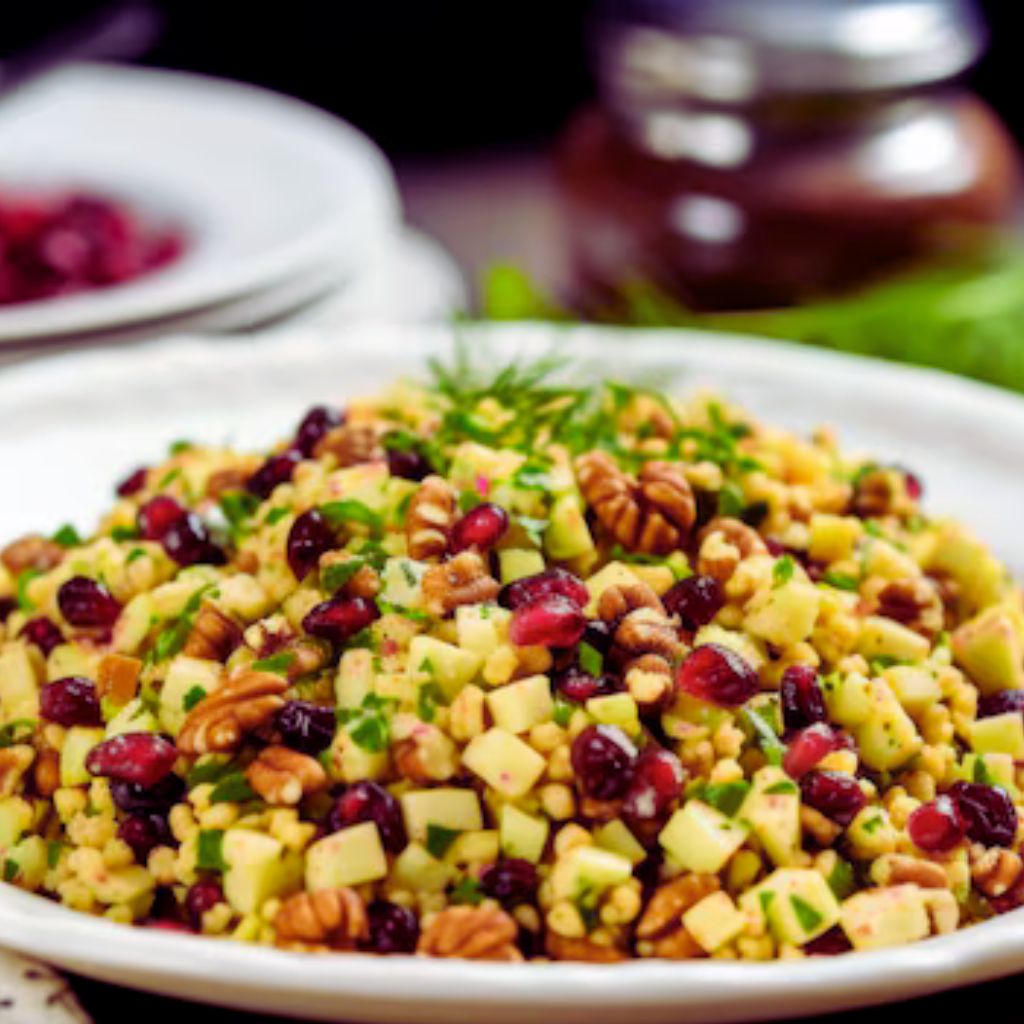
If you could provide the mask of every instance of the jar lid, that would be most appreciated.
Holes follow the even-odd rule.
[[[982,52],[987,37],[980,16],[969,0],[673,0],[602,0],[597,4],[596,37],[602,77],[616,88],[625,88],[635,99],[680,96],[735,102],[775,93],[849,93],[905,88],[951,78],[970,66]]]

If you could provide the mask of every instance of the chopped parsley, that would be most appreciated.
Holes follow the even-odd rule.
[[[857,577],[847,574],[835,571],[827,571],[822,578],[822,581],[829,586],[839,590],[854,592],[859,591],[860,581]]]
[[[587,673],[596,677],[600,677],[603,671],[604,657],[596,648],[585,642],[581,642],[578,649],[578,658],[580,667]]]
[[[383,517],[364,503],[355,499],[344,499],[321,505],[319,510],[331,527],[336,529],[354,524],[358,524],[367,528],[373,536],[380,536],[383,531]]]
[[[795,794],[797,791],[797,786],[792,781],[786,780],[780,780],[764,790],[765,795],[772,795]]]
[[[114,541],[121,542],[138,539],[140,535],[138,527],[134,525],[117,525],[111,528],[110,536]]]
[[[754,708],[745,708],[741,713],[751,729],[766,760],[772,765],[781,765],[787,748],[762,712]]]
[[[580,707],[577,703],[566,700],[560,696],[556,696],[554,700],[553,715],[553,719],[557,724],[563,728],[567,727],[574,713]]]
[[[731,817],[735,815],[750,789],[750,783],[744,780],[737,780],[723,783],[708,783],[700,785],[689,795],[708,804],[727,816]]]
[[[198,685],[192,687],[184,696],[182,700],[182,708],[185,712],[189,712],[206,697],[206,692],[204,688]]]
[[[242,802],[253,799],[256,795],[245,776],[242,772],[238,771],[227,775],[216,784],[209,797],[210,803],[235,802]]]
[[[443,701],[443,695],[437,683],[430,681],[420,687],[417,694],[417,704],[416,708],[418,717],[425,722],[433,722],[436,715],[436,709]]]
[[[479,905],[485,897],[479,880],[470,876],[464,876],[452,889],[450,895],[450,903],[457,905]]]
[[[427,833],[425,843],[427,850],[436,858],[440,859],[444,856],[461,833],[461,831],[430,823],[427,827]]]
[[[18,862],[10,858],[4,860],[3,877],[4,881],[8,883],[12,883],[18,875],[20,868]]]
[[[29,613],[35,610],[35,605],[28,596],[28,588],[33,580],[43,575],[43,571],[36,569],[27,569],[18,574],[16,585],[16,598],[19,609],[27,613]]]
[[[796,894],[790,894],[790,903],[794,913],[801,927],[805,933],[810,933],[819,927],[823,920],[821,913],[805,900]]]
[[[6,748],[16,744],[22,743],[30,739],[35,730],[37,723],[35,719],[23,718],[5,723],[0,729],[0,748]]]
[[[198,835],[196,867],[200,870],[219,872],[227,870],[228,866],[223,853],[224,830],[201,830]]]
[[[186,783],[189,789],[208,783],[216,784],[233,773],[240,771],[239,763],[232,759],[214,755],[210,759],[194,765],[189,771],[186,777]]]
[[[270,509],[265,517],[264,521],[266,525],[271,526],[275,525],[290,514],[290,510],[285,507],[275,507]]]
[[[173,657],[183,649],[197,617],[204,597],[215,590],[214,584],[208,584],[196,590],[187,601],[180,615],[159,633],[149,654],[150,661],[159,662]]]
[[[295,660],[296,654],[290,651],[282,651],[254,662],[251,667],[254,671],[263,671],[283,675],[287,675],[289,669]]]
[[[249,521],[259,508],[261,501],[256,495],[242,491],[228,491],[219,498],[219,506],[228,524],[230,537],[236,543],[249,533]]]
[[[387,698],[371,693],[365,697],[360,707],[355,709],[338,708],[337,718],[358,746],[370,752],[377,753],[384,751],[390,742],[390,714],[398,702],[393,698]]]
[[[774,587],[780,587],[788,583],[793,579],[796,569],[796,561],[791,555],[787,554],[777,560],[773,566],[772,575]]]
[[[54,533],[51,539],[56,543],[63,547],[68,548],[73,547],[82,543],[82,539],[75,527],[70,524],[64,524]]]

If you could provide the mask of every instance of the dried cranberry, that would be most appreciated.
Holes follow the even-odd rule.
[[[16,599],[8,597],[0,597],[0,623],[3,623],[18,606]]]
[[[531,901],[535,896],[538,884],[538,878],[535,866],[530,861],[514,858],[509,858],[492,864],[483,870],[480,876],[481,888],[485,894],[506,906],[514,906]]]
[[[1005,790],[995,786],[960,781],[951,786],[950,795],[966,823],[966,830],[969,838],[986,846],[997,846],[1010,847],[1016,835],[1018,823],[1018,815],[1011,799]]]
[[[453,550],[457,552],[473,548],[482,551],[488,550],[496,545],[508,528],[509,520],[507,512],[498,505],[485,502],[473,508],[456,521],[452,529],[451,541]]]
[[[221,885],[212,879],[205,879],[195,883],[189,888],[185,900],[185,907],[192,929],[201,932],[203,915],[218,904],[224,901],[224,894]]]
[[[722,588],[717,580],[710,576],[694,575],[677,582],[663,595],[662,601],[668,613],[679,617],[682,627],[689,632],[693,632],[710,623],[725,604],[725,596]]]
[[[277,713],[276,726],[280,733],[283,744],[298,751],[314,756],[331,745],[335,728],[335,713],[333,709],[304,701],[294,700],[289,702]]]
[[[286,546],[287,558],[290,568],[297,579],[302,580],[316,567],[321,556],[335,547],[337,542],[334,532],[318,509],[311,509],[300,515],[294,522],[290,530]]]
[[[671,805],[681,795],[686,772],[676,755],[661,747],[652,745],[644,748],[636,762],[634,778],[627,794],[623,810],[628,817],[641,821],[649,821],[662,817]]]
[[[171,773],[152,785],[145,785],[114,779],[110,784],[111,796],[116,806],[129,814],[166,814],[170,808],[181,801],[185,792],[185,782],[176,774]]]
[[[84,677],[67,677],[44,685],[40,692],[40,713],[42,718],[66,727],[79,726],[99,726],[102,721],[99,700],[94,682]]]
[[[375,900],[367,907],[368,927],[368,938],[362,946],[365,950],[380,954],[393,954],[414,953],[419,937],[419,924],[416,915],[409,909],[397,904],[382,900]]]
[[[200,564],[222,565],[226,562],[226,555],[217,545],[213,543],[203,522],[197,515],[191,512],[187,512],[168,526],[162,538],[163,547],[168,556],[181,566]]]
[[[152,787],[170,773],[178,754],[176,746],[166,738],[153,733],[136,732],[122,734],[102,742],[90,751],[86,759],[86,768],[91,774]]]
[[[812,668],[801,665],[794,665],[786,668],[781,681],[780,690],[782,714],[785,728],[791,730],[826,721],[827,713],[823,692],[816,673]]]
[[[294,450],[288,450],[284,452],[270,456],[256,472],[247,481],[246,487],[249,492],[263,499],[268,498],[278,486],[291,481],[296,467],[302,459],[302,453]]]
[[[559,595],[551,595],[528,604],[518,606],[513,613],[509,628],[510,639],[516,646],[541,646],[557,648],[571,647],[580,641],[585,631],[587,621],[580,607],[567,598]]]
[[[967,824],[957,805],[949,795],[940,795],[934,800],[924,804],[913,811],[907,822],[907,829],[910,839],[922,850],[929,853],[946,852],[958,845],[965,837]]]
[[[677,685],[687,693],[702,700],[728,707],[741,705],[760,690],[760,681],[757,673],[739,654],[728,648],[715,644],[708,644],[696,648],[680,665],[677,675]]]
[[[852,947],[844,931],[838,925],[821,934],[803,945],[804,953],[810,956],[830,956],[839,955],[851,951]]]
[[[789,743],[783,759],[783,768],[792,778],[799,778],[812,769],[826,756],[840,747],[842,742],[837,733],[825,723],[817,723],[798,732]]]
[[[505,586],[499,596],[499,603],[505,607],[513,610],[550,596],[561,596],[580,608],[589,603],[590,596],[585,586],[575,575],[559,567],[555,567],[535,575],[517,580]]]
[[[328,817],[327,824],[328,831],[335,832],[355,824],[370,821],[376,824],[382,843],[386,849],[394,853],[400,852],[406,846],[406,834],[400,806],[396,798],[380,785],[370,781],[361,781],[351,785],[338,797]]]
[[[609,694],[617,691],[619,687],[615,680],[609,676],[594,677],[576,665],[571,665],[554,677],[554,686],[565,699],[578,703],[583,703],[594,697]]]
[[[175,498],[165,495],[160,495],[153,498],[141,507],[138,514],[138,527],[141,538],[145,540],[156,541],[161,541],[171,526],[185,515],[186,511]]]
[[[335,598],[317,605],[303,618],[303,629],[309,634],[339,645],[344,643],[357,633],[371,625],[380,616],[376,603],[372,600],[360,597],[353,598]]]
[[[86,628],[111,628],[121,613],[121,605],[109,592],[105,587],[96,581],[84,576],[76,576],[65,582],[58,590],[57,603],[65,620],[72,626]]]
[[[1024,690],[1002,690],[980,699],[978,703],[977,718],[984,718],[1009,713],[1024,713]]]
[[[587,644],[602,655],[607,655],[612,646],[614,635],[614,628],[612,624],[599,619],[588,620],[581,643]]]
[[[45,617],[39,617],[29,620],[22,628],[19,635],[38,647],[45,656],[49,655],[55,647],[61,645],[64,641],[61,631],[51,620]]]
[[[571,750],[571,763],[579,786],[586,795],[598,800],[614,800],[625,796],[633,780],[637,755],[636,748],[623,731],[614,726],[597,725],[587,727],[574,740]]]
[[[118,828],[118,837],[130,846],[139,864],[145,864],[149,854],[155,847],[168,844],[174,840],[166,819],[157,813],[147,815],[131,815],[122,820]]]
[[[434,472],[434,468],[424,455],[414,450],[406,450],[388,449],[386,453],[390,476],[418,482]]]
[[[147,481],[148,469],[145,467],[140,467],[134,471],[120,482],[116,489],[116,493],[122,497],[129,497],[141,491],[144,487]]]
[[[846,827],[867,802],[865,794],[854,777],[838,772],[827,770],[812,770],[805,773],[800,779],[800,787],[802,799],[805,803],[838,824]]]
[[[308,411],[298,427],[293,445],[295,449],[307,458],[311,456],[319,440],[330,430],[342,424],[344,418],[335,410],[322,405],[312,408]]]

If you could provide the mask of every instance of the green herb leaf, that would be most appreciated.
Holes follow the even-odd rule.
[[[702,787],[701,795],[697,797],[731,818],[739,809],[750,789],[750,783],[744,780],[737,780],[732,782],[720,783],[709,783]]]
[[[745,499],[742,489],[734,482],[726,481],[719,492],[718,497],[718,514],[722,516],[737,517],[741,514],[745,506]]]
[[[858,578],[851,575],[833,571],[827,571],[822,578],[822,582],[838,590],[854,592],[859,590],[860,582]]]
[[[427,833],[425,843],[427,850],[436,858],[442,859],[456,839],[460,835],[461,831],[430,823],[427,827]]]
[[[585,642],[581,642],[578,649],[578,658],[579,664],[583,671],[595,677],[600,677],[603,672],[604,657],[596,648]]]
[[[198,835],[196,867],[200,870],[219,872],[227,871],[228,865],[224,858],[223,852],[224,830],[201,830]]]
[[[856,890],[856,878],[851,864],[842,858],[837,858],[833,867],[827,879],[829,885],[837,899],[842,900],[851,895]]]
[[[168,451],[170,455],[173,456],[180,454],[193,448],[195,444],[188,439],[179,439],[170,443]]]
[[[764,790],[764,794],[772,795],[795,794],[798,790],[796,784],[788,780],[780,780]]]
[[[786,554],[777,560],[772,569],[773,586],[777,588],[782,586],[789,582],[793,579],[796,569],[796,562],[792,555]]]
[[[346,561],[331,563],[322,571],[320,580],[322,589],[331,594],[335,593],[347,584],[366,564],[364,560],[356,556]]]
[[[17,861],[8,858],[4,860],[3,876],[3,880],[8,883],[12,883],[15,879],[20,871],[20,867]]]
[[[0,727],[0,748],[6,748],[26,741],[31,738],[37,725],[36,719],[23,718],[10,721]]]
[[[772,726],[759,710],[752,708],[744,708],[741,713],[757,739],[760,749],[769,763],[775,765],[781,765],[786,751],[786,747]]]
[[[285,507],[274,507],[269,510],[264,520],[265,524],[269,526],[275,525],[290,514],[290,510]]]
[[[191,688],[184,696],[182,700],[182,708],[186,713],[190,711],[206,697],[206,692],[204,688],[198,685]]]
[[[225,777],[216,784],[209,797],[210,803],[233,802],[238,803],[253,799],[256,795],[243,773],[235,772]]]
[[[801,927],[805,933],[811,933],[822,923],[823,917],[812,905],[796,894],[791,894],[790,899],[791,905]]]
[[[47,843],[47,867],[52,870],[58,865],[63,848],[63,844],[58,841],[52,840]]]
[[[443,703],[443,694],[437,683],[430,681],[419,687],[417,695],[417,715],[424,722],[433,722],[436,715],[436,708]]]
[[[116,525],[111,530],[110,537],[117,542],[121,542],[138,539],[140,535],[138,528],[133,525]]]
[[[151,652],[152,659],[157,662],[172,658],[182,650],[190,634],[204,597],[216,588],[214,584],[207,584],[194,592],[187,601],[180,616],[164,628],[157,636]]]
[[[373,536],[379,535],[383,528],[383,519],[381,515],[370,508],[363,502],[353,499],[345,499],[321,505],[319,510],[331,527],[337,529],[354,523],[367,527]]]
[[[479,905],[485,897],[479,880],[470,876],[464,876],[452,889],[450,895],[450,903],[457,905]]]
[[[35,606],[28,596],[28,587],[33,580],[44,574],[41,570],[33,569],[26,569],[18,575],[16,583],[16,599],[20,610],[29,613],[35,610]]]
[[[580,707],[577,703],[566,700],[560,696],[556,696],[554,700],[553,715],[553,719],[556,723],[563,728],[567,727],[574,713]]]
[[[256,495],[241,491],[230,491],[221,495],[218,504],[228,524],[232,540],[236,543],[250,532],[248,522],[258,509],[261,503]]]
[[[235,760],[217,755],[211,755],[209,759],[196,764],[190,769],[186,777],[187,788],[192,789],[202,784],[211,783],[215,784],[231,774],[240,770]]]
[[[73,547],[82,543],[82,539],[73,525],[69,524],[64,524],[52,535],[52,540],[61,546],[67,548]]]
[[[295,653],[290,651],[283,651],[256,661],[251,666],[252,670],[268,672],[286,676],[296,657]]]

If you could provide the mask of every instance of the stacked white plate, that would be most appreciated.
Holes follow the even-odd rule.
[[[0,104],[0,188],[31,192],[80,190],[122,200],[154,222],[176,226],[185,236],[184,254],[165,268],[121,285],[60,298],[0,307],[0,355],[18,348],[132,338],[184,330],[224,331],[250,329],[298,314],[315,321],[363,316],[418,319],[447,314],[462,303],[463,291],[456,269],[438,247],[403,227],[395,180],[383,155],[366,137],[345,122],[298,101],[246,85],[194,75],[108,65],[78,65],[43,79]]]

